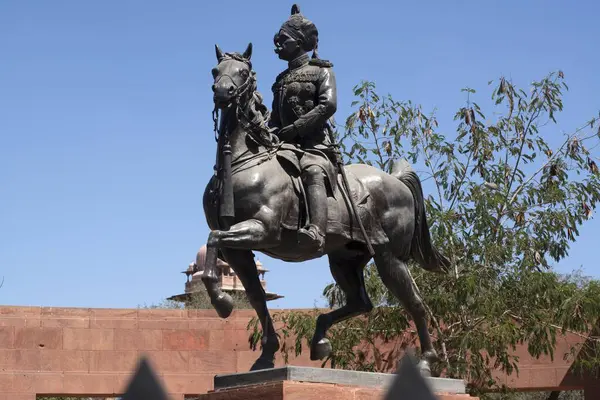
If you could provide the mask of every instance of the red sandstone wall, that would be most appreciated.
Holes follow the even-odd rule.
[[[249,350],[247,324],[254,311],[236,311],[226,320],[219,319],[213,310],[190,311],[186,310],[100,309],[28,307],[0,307],[0,400],[33,400],[37,394],[104,395],[121,394],[141,352],[148,354],[175,400],[183,400],[183,396],[204,393],[212,388],[214,374],[248,370],[260,352]],[[538,390],[562,388],[575,389],[586,387],[588,398],[600,400],[600,384],[570,376],[568,372],[571,361],[562,358],[572,344],[583,340],[575,336],[570,336],[560,340],[553,363],[548,357],[537,360],[530,358],[524,348],[520,350],[519,376],[503,377],[504,382],[513,388]],[[299,359],[290,359],[290,363],[295,365],[320,366],[320,362],[310,362],[307,350]],[[282,359],[278,356],[277,364],[282,365]],[[593,384],[597,390],[592,394]]]
[[[41,307],[0,307],[0,400],[34,400],[36,394],[108,395],[122,393],[129,377],[141,352],[148,354],[164,381],[174,400],[182,400],[184,394],[200,394],[212,389],[212,381],[215,374],[248,370],[260,352],[249,350],[247,324],[253,312],[236,310],[228,320],[219,319],[214,311],[110,309],[46,308]],[[309,361],[306,356],[293,362],[297,365],[320,365]]]

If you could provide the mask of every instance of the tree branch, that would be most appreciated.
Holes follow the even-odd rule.
[[[567,136],[567,138],[561,145],[557,151],[549,158],[545,164],[544,164],[526,180],[516,189],[508,204],[511,204],[516,198],[522,189],[528,184],[542,171],[556,159],[558,155],[562,153],[565,146],[581,131],[587,127],[592,123],[590,121],[583,126],[579,128],[572,134]],[[597,135],[595,134],[582,138],[581,141],[585,141]]]

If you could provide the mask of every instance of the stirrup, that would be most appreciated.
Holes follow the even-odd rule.
[[[299,246],[303,249],[308,248],[316,250],[320,250],[323,248],[325,241],[325,236],[317,226],[313,224],[308,224],[307,226],[302,228],[298,230],[298,240]]]

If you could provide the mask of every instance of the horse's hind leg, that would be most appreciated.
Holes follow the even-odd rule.
[[[432,344],[428,329],[427,316],[425,307],[412,282],[408,268],[405,262],[395,256],[389,251],[379,253],[375,257],[375,262],[380,276],[383,282],[386,286],[402,303],[414,320],[417,330],[421,347],[421,357],[420,368],[423,374],[430,375],[431,371],[430,369],[431,363],[436,362],[438,358],[437,354]]]
[[[250,303],[255,310],[262,327],[263,335],[261,340],[262,352],[260,356],[253,365],[251,370],[265,369],[274,367],[275,354],[279,348],[279,343],[267,305],[265,292],[261,284],[255,262],[253,253],[249,250],[221,249],[228,264],[232,267],[245,288],[247,297]]]
[[[363,270],[366,265],[371,258],[365,248],[364,251],[351,253],[349,250],[343,250],[337,253],[329,254],[330,270],[336,282],[345,295],[346,299],[346,304],[339,308],[328,313],[319,315],[317,319],[315,332],[311,343],[310,354],[311,360],[323,359],[330,355],[332,349],[329,340],[325,337],[328,329],[333,325],[349,318],[371,311],[373,307],[371,302],[367,295],[364,283]]]

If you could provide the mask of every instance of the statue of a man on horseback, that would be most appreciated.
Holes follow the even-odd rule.
[[[371,311],[373,307],[365,287],[363,270],[370,261],[374,261],[382,281],[413,317],[421,346],[421,371],[430,374],[430,365],[438,359],[429,334],[426,309],[411,280],[407,262],[411,259],[429,272],[447,273],[450,263],[433,244],[428,227],[420,179],[407,162],[397,162],[389,173],[366,164],[341,165],[328,122],[336,110],[336,86],[331,64],[316,57],[318,37],[315,25],[300,14],[298,7],[293,6],[292,15],[275,36],[276,51],[280,58],[288,62],[288,68],[278,76],[273,87],[274,98],[272,113],[268,111],[257,88],[256,75],[252,69],[252,44],[243,53],[225,52],[215,45],[217,65],[212,69],[215,131],[217,142],[215,172],[206,187],[203,200],[205,215],[210,231],[206,245],[205,266],[202,278],[217,314],[225,319],[233,310],[233,299],[218,284],[217,257],[226,261],[240,279],[262,326],[261,354],[251,369],[272,368],[280,345],[266,302],[264,289],[259,279],[253,251],[258,251],[284,261],[301,262],[326,256],[333,276],[345,296],[346,305],[318,316],[310,348],[311,360],[326,359],[332,355],[332,347],[327,337],[328,328],[339,322]],[[303,197],[309,198],[308,224],[303,217]]]
[[[293,6],[290,18],[283,24],[274,38],[275,50],[281,60],[288,61],[288,68],[277,77],[273,89],[273,103],[269,125],[282,141],[297,145],[301,150],[297,152],[307,199],[309,212],[308,225],[298,230],[298,241],[301,249],[320,250],[324,244],[327,220],[327,191],[326,184],[336,184],[330,181],[335,175],[335,170],[327,154],[332,143],[328,133],[328,121],[335,113],[337,106],[336,81],[331,62],[317,58],[318,31],[315,25],[301,14],[297,6]],[[313,57],[308,56],[312,50]]]

